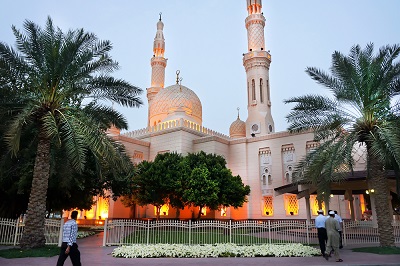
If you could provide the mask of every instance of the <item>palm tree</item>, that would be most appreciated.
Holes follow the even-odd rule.
[[[6,122],[6,141],[14,156],[20,149],[20,138],[29,129],[33,143],[37,143],[36,159],[34,164],[32,185],[30,193],[24,233],[20,243],[23,248],[39,247],[45,245],[44,228],[46,205],[46,197],[51,163],[51,146],[65,147],[66,160],[76,171],[83,171],[89,153],[93,154],[99,162],[103,161],[115,167],[130,168],[129,164],[123,157],[118,146],[106,134],[106,129],[113,125],[120,129],[127,129],[127,121],[121,114],[105,104],[107,100],[129,107],[139,107],[142,103],[139,97],[141,90],[125,81],[109,76],[119,65],[108,55],[113,45],[108,41],[100,41],[94,34],[86,32],[82,29],[70,30],[65,33],[59,28],[55,27],[49,16],[44,29],[29,20],[24,22],[24,31],[22,32],[13,25],[12,29],[16,39],[16,48],[0,43],[0,119]]]
[[[297,103],[287,117],[290,132],[300,132],[311,130],[315,131],[315,140],[319,142],[320,146],[305,157],[296,167],[296,181],[307,181],[318,185],[319,194],[327,190],[331,181],[340,179],[353,170],[352,150],[362,144],[367,152],[367,178],[375,191],[376,212],[381,246],[394,246],[394,240],[391,215],[389,205],[389,192],[385,169],[385,165],[400,165],[399,103],[395,102],[400,90],[400,63],[395,61],[400,52],[399,45],[381,47],[375,56],[373,44],[368,44],[363,50],[358,44],[352,47],[348,56],[336,51],[332,56],[331,74],[312,67],[305,69],[311,78],[331,91],[332,96],[308,95],[287,99],[284,103]]]

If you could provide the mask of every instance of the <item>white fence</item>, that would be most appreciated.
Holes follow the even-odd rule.
[[[18,219],[14,219],[0,218],[0,245],[18,245],[24,230],[25,225],[23,220]],[[61,239],[61,233],[63,221],[62,219],[46,219],[45,224],[45,232],[46,244],[54,244],[58,245],[60,244],[59,240]]]
[[[271,220],[257,221],[253,220],[235,221],[208,220],[192,221],[165,220],[151,221],[124,219],[111,219],[105,221],[103,241],[103,245],[118,245],[164,243],[177,244],[200,244],[233,243],[244,245],[272,243],[279,244],[289,243],[318,244],[317,233],[313,222],[294,220]],[[374,225],[372,221],[343,221],[343,244],[346,245],[379,243],[378,229]],[[24,229],[24,222],[17,219],[8,219],[0,218],[0,245],[18,245]],[[45,230],[46,244],[61,244],[63,219],[45,219]],[[400,222],[393,223],[395,243],[400,244]]]
[[[103,246],[116,245],[143,244],[168,243],[171,244],[200,244],[233,243],[244,245],[255,244],[280,244],[289,243],[318,244],[317,231],[313,222],[293,220],[278,220],[256,221],[252,220],[240,221],[222,221],[212,220],[188,221],[167,220],[151,221],[119,219],[111,220],[106,220],[104,227]],[[343,226],[343,245],[379,243],[378,229],[374,227],[373,221],[344,221]],[[400,223],[393,223],[396,243],[400,243]]]

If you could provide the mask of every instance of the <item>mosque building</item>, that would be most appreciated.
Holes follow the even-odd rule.
[[[153,55],[150,60],[152,72],[150,86],[147,90],[148,108],[148,124],[145,128],[121,134],[116,128],[111,128],[108,133],[124,145],[133,162],[138,163],[144,160],[151,161],[160,153],[175,152],[183,155],[202,151],[223,156],[227,162],[227,166],[234,175],[240,175],[244,184],[251,186],[251,193],[243,207],[238,209],[230,208],[213,211],[206,209],[202,210],[204,218],[215,219],[313,219],[317,215],[318,205],[316,198],[316,189],[311,186],[292,185],[292,172],[297,162],[319,143],[313,142],[313,133],[292,134],[288,132],[275,132],[274,122],[271,112],[272,100],[270,96],[270,77],[271,55],[265,45],[264,30],[266,20],[262,12],[262,0],[247,0],[248,15],[245,21],[248,44],[247,51],[243,55],[243,64],[247,79],[242,88],[247,90],[247,118],[243,119],[238,115],[229,128],[229,136],[203,127],[202,106],[201,101],[194,91],[183,85],[177,71],[176,84],[165,86],[165,70],[167,66],[167,60],[164,56],[166,49],[163,31],[164,25],[160,15],[153,47]],[[360,218],[366,207],[364,194],[359,188],[366,186],[364,179],[349,184],[337,184],[332,190],[330,205],[324,207],[337,210],[343,218]],[[154,206],[127,208],[119,201],[101,199],[97,203],[91,215],[113,218],[153,218],[157,215]],[[177,211],[165,204],[161,211],[161,218],[174,218],[189,219],[193,217],[193,209],[187,208],[177,215]],[[361,150],[354,154],[357,169],[365,170],[365,156]]]

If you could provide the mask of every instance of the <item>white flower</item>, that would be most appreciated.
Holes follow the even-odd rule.
[[[135,244],[128,246],[122,246],[114,249],[112,253],[113,257],[136,258],[155,258],[164,257],[187,258],[218,257],[263,257],[267,256],[284,257],[308,257],[315,256],[320,254],[319,250],[311,247],[300,244],[287,244],[277,245],[269,244],[244,246],[233,244],[217,244],[213,245],[209,244],[201,245],[165,244],[151,244],[149,245]]]

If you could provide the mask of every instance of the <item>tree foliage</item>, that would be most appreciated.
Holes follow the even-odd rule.
[[[400,64],[397,60],[400,52],[400,45],[381,47],[375,56],[373,44],[368,44],[363,50],[358,44],[352,47],[348,56],[336,51],[332,56],[332,65],[329,73],[310,66],[306,71],[312,79],[332,92],[330,96],[314,95],[308,95],[290,98],[285,103],[296,103],[287,117],[290,132],[314,131],[314,139],[321,145],[300,161],[295,170],[294,176],[297,181],[310,182],[318,186],[319,195],[329,190],[330,182],[341,180],[353,171],[354,163],[352,155],[354,149],[363,148],[367,151],[367,177],[375,191],[376,211],[379,228],[380,242],[382,246],[394,246],[394,241],[390,210],[388,203],[389,191],[386,176],[387,166],[391,166],[396,170],[400,164],[400,126],[398,97],[400,92]]]
[[[183,175],[182,162],[182,156],[176,153],[167,153],[163,154],[158,154],[153,162],[144,161],[139,164],[137,173],[133,178],[132,190],[129,194],[124,196],[123,203],[127,206],[131,206],[135,204],[142,206],[150,204],[155,206],[157,211],[157,219],[160,215],[160,209],[165,203],[169,203],[172,207],[179,208],[183,208],[184,204],[180,196],[181,192],[181,180]]]
[[[226,161],[222,156],[201,152],[197,153],[191,153],[184,157],[175,153],[171,153],[159,154],[152,163],[145,161],[138,165],[138,173],[134,178],[134,186],[130,195],[124,196],[124,201],[127,206],[131,206],[134,204],[144,205],[151,204],[157,207],[158,211],[162,205],[169,203],[174,208],[182,209],[186,206],[194,206],[198,207],[198,218],[200,218],[202,208],[207,207],[212,210],[217,210],[222,206],[226,207],[233,206],[235,209],[244,205],[250,192],[250,187],[244,184],[239,176],[233,176],[230,170],[226,168]]]
[[[123,156],[124,151],[118,147],[117,143],[107,136],[105,130],[113,125],[120,129],[127,129],[127,121],[121,114],[112,108],[104,105],[105,100],[130,107],[139,107],[142,103],[138,96],[142,90],[123,80],[112,77],[111,73],[118,69],[118,63],[113,60],[109,53],[112,48],[110,41],[100,41],[94,34],[85,32],[82,28],[65,32],[55,26],[49,17],[44,28],[28,20],[24,22],[24,31],[20,31],[14,25],[12,29],[17,42],[14,48],[0,41],[0,118],[5,129],[3,139],[11,154],[15,156],[24,149],[24,144],[32,144],[35,149],[31,186],[24,234],[20,242],[22,247],[27,248],[45,245],[44,222],[46,210],[46,199],[50,176],[54,168],[52,154],[55,149],[62,149],[66,164],[77,173],[83,174],[89,160],[94,160],[96,166],[93,170],[96,174],[103,176],[101,165],[106,165],[110,174],[119,168],[129,172],[132,163]],[[31,141],[23,142],[22,136],[28,136]]]
[[[222,156],[214,154],[207,154],[203,151],[196,153],[189,153],[185,158],[185,164],[189,177],[187,179],[184,198],[187,203],[199,207],[199,219],[202,206],[206,206],[212,210],[217,210],[222,206],[227,207],[231,206],[235,208],[242,207],[247,200],[247,197],[250,193],[250,188],[248,185],[244,185],[240,176],[233,176],[230,169],[226,168],[226,161]],[[192,181],[190,176],[194,175],[196,181]],[[198,195],[198,199],[193,195]],[[203,182],[204,187],[201,186]],[[213,187],[216,185],[217,189]]]
[[[46,206],[46,213],[59,212],[63,210],[75,208],[80,209],[91,209],[94,196],[103,195],[105,191],[112,191],[113,198],[126,193],[131,185],[132,177],[135,170],[133,166],[129,171],[120,171],[124,169],[115,169],[111,166],[107,166],[103,161],[99,166],[92,155],[88,155],[88,159],[83,172],[78,172],[71,168],[62,148],[57,148],[53,145],[49,183]],[[16,156],[12,157],[7,149],[0,149],[0,217],[7,217],[14,218],[26,212],[32,180],[32,175],[35,157],[35,147],[30,146],[23,144],[26,148],[18,152]],[[127,156],[125,160],[130,160]],[[124,153],[120,156],[126,156]]]

